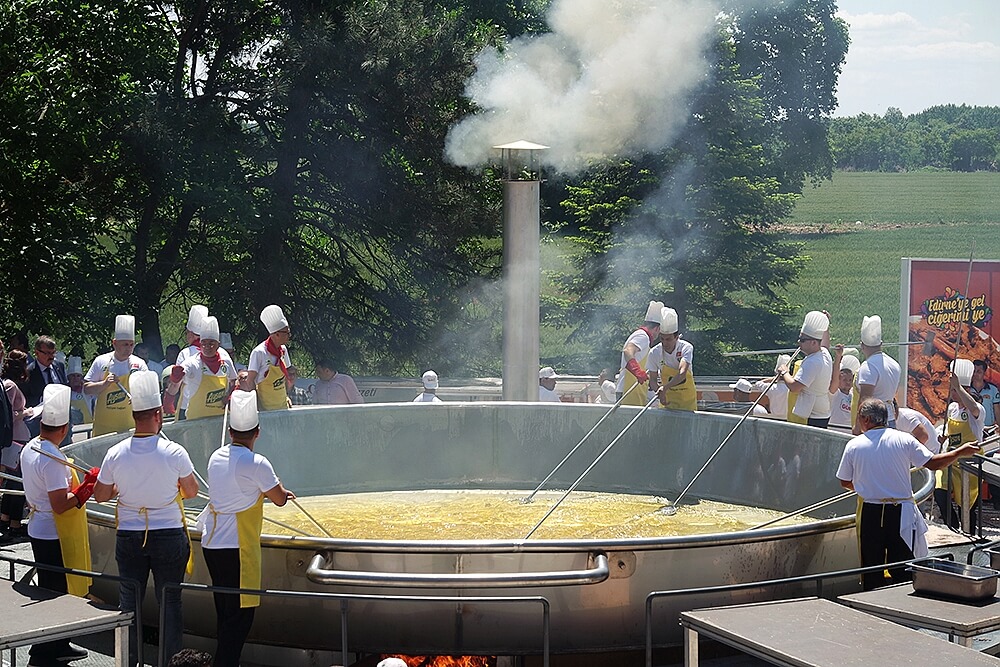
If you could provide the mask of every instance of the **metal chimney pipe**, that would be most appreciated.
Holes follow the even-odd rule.
[[[540,256],[540,176],[534,165],[534,152],[547,147],[528,142],[520,141],[493,147],[501,150],[504,186],[504,233],[503,266],[504,288],[503,317],[503,361],[502,398],[506,401],[538,401]],[[529,157],[528,164],[522,163],[525,156]]]

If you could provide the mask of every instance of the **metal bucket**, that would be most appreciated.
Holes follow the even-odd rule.
[[[721,585],[858,567],[853,500],[846,500],[815,513],[826,518],[799,525],[714,535],[603,540],[376,541],[264,536],[263,541],[263,588],[383,595],[495,597],[544,596],[551,606],[551,651],[568,653],[638,649],[644,645],[646,595],[653,591]],[[255,449],[269,458],[285,485],[301,496],[388,490],[460,489],[533,489],[608,409],[599,405],[490,402],[309,407],[260,414],[262,433]],[[834,475],[847,437],[833,432],[752,417],[744,423],[690,491],[689,496],[791,512],[842,492]],[[513,655],[541,652],[542,611],[537,604],[441,603],[395,603],[376,598],[349,604],[348,642],[352,650]],[[739,419],[730,415],[649,410],[581,483],[579,490],[658,495],[672,500],[687,484]],[[250,642],[335,650],[340,648],[340,604],[334,601],[266,598],[259,607]],[[607,419],[546,487],[566,489],[640,410],[625,406]],[[671,598],[656,604],[656,644],[678,643],[682,637],[676,618],[680,610],[759,599],[759,592],[721,596]],[[197,469],[204,473],[210,453],[220,444],[222,420],[213,418],[166,425],[165,434],[186,446]],[[89,512],[94,570],[115,573],[113,514],[91,502]],[[185,628],[192,634],[215,636],[214,608],[208,596],[185,596]],[[72,445],[72,454],[89,465],[99,464],[106,450],[123,436],[109,435]],[[196,568],[192,581],[211,583],[195,536]],[[922,470],[913,477],[919,496],[930,494],[931,477]],[[783,595],[813,595],[813,588],[781,591]],[[854,579],[838,583],[843,592],[857,590]],[[116,591],[101,591],[102,598],[116,599]]]

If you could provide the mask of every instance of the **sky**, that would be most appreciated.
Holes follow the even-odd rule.
[[[863,113],[883,115],[888,107],[897,107],[907,116],[932,106],[951,103],[978,106],[1000,106],[1000,0],[838,0],[838,15],[849,23],[851,43],[839,81],[837,116],[851,116]]]

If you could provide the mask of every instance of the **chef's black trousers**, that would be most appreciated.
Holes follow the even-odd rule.
[[[913,552],[900,535],[900,527],[902,504],[882,504],[866,502],[862,504],[859,528],[861,562],[864,567],[913,559]],[[863,574],[863,590],[871,590],[878,587],[911,580],[912,576],[906,568],[890,570],[889,579],[885,578],[883,569]]]
[[[64,568],[59,540],[30,538],[33,556],[37,563]],[[66,639],[33,644],[29,650],[29,656],[42,661],[47,660],[57,660],[59,656],[65,656],[70,649],[70,642]],[[64,594],[68,592],[66,574],[38,568],[37,573],[38,585],[42,588]]]
[[[214,593],[217,621],[217,647],[213,663],[214,667],[239,667],[241,652],[254,620],[255,607],[240,608],[240,595],[236,594]],[[240,552],[238,548],[222,549],[202,549],[214,586],[233,588],[240,588]]]

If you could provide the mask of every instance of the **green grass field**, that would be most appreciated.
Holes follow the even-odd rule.
[[[859,222],[863,224],[974,223],[1000,223],[1000,173],[919,172],[903,173],[835,172],[832,181],[825,181],[817,187],[807,185],[793,215],[792,224],[839,226]]]
[[[977,173],[925,172],[906,174],[860,173],[837,172],[832,180],[817,188],[807,188],[786,231],[789,239],[803,242],[810,259],[797,284],[786,290],[790,300],[806,309],[828,309],[833,316],[831,334],[836,341],[856,341],[863,315],[881,314],[885,341],[898,339],[901,258],[968,258],[975,240],[975,258],[1000,260],[1000,173]]]

